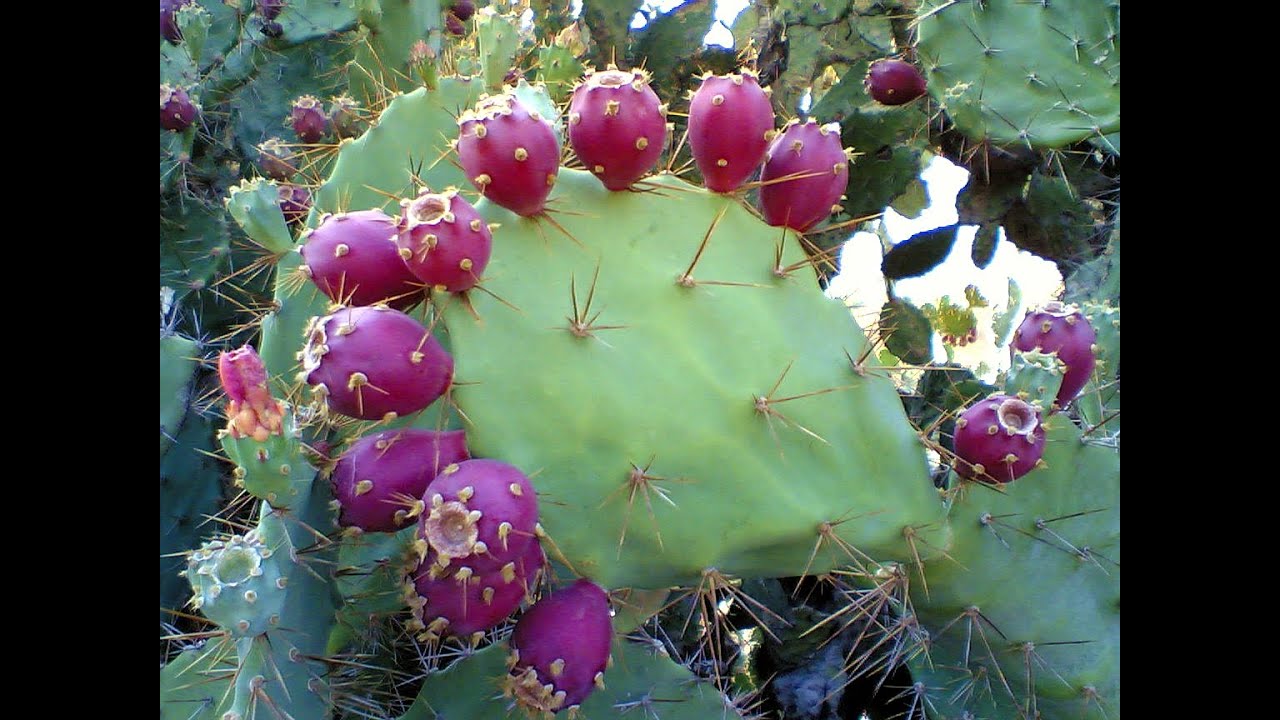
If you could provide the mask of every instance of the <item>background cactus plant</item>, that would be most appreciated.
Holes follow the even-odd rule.
[[[751,2],[733,24],[736,50],[702,45],[717,4],[696,0],[661,11],[634,0],[585,0],[579,16],[566,3],[333,0],[225,3],[162,3],[161,79],[201,108],[188,128],[161,129],[161,492],[162,718],[503,717],[519,683],[505,666],[513,624],[533,602],[586,578],[610,594],[613,662],[580,704],[585,718],[708,717],[1119,717],[1119,3],[909,2]],[[308,276],[300,249],[327,215],[381,210],[394,218],[424,188],[466,199],[492,234],[492,256],[460,293],[424,285],[404,308],[455,365],[446,393],[421,411],[360,421],[330,409],[303,382],[305,336],[334,300]],[[515,468],[537,493],[536,543],[548,562],[508,620],[450,639],[428,612],[453,583],[479,602],[517,587],[495,575],[471,587],[457,559],[428,579],[419,572],[431,553],[432,498],[373,497],[402,509],[395,533],[343,528],[336,498],[360,493],[366,444],[400,428],[464,434],[469,456]],[[743,69],[769,90],[779,132],[789,120],[837,123],[849,159],[838,210],[797,234],[761,219],[759,172],[727,194],[707,191],[685,136],[696,78]],[[1005,377],[931,360],[935,333],[951,354],[979,329],[1007,351],[1024,314],[1013,294],[994,319],[981,295],[915,308],[894,287],[950,257],[961,225],[979,225],[973,263],[986,265],[1004,240],[1056,262],[1067,282],[1063,302],[1078,304],[1096,332],[1094,367],[1077,400],[1050,415],[1063,370],[1051,354],[1020,354]],[[566,135],[570,100],[585,71],[645,68],[672,124],[653,172],[610,193],[573,152]],[[453,145],[482,95],[510,94],[551,123],[562,154],[543,212],[524,218],[480,196]],[[886,306],[863,326],[821,289],[838,268],[836,249],[890,206],[911,207],[923,165],[939,154],[970,170],[957,224],[885,249]],[[955,420],[973,404],[1002,391],[1041,407],[1043,465],[1006,484],[956,474]],[[922,68],[929,94],[898,106],[877,102],[864,84],[870,65],[890,57]],[[290,128],[295,100],[312,95],[327,130],[307,143]],[[279,199],[297,188],[315,203],[292,223]],[[216,361],[256,362],[262,365],[214,380]]]

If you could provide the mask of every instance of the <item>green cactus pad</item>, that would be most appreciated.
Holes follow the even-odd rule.
[[[280,206],[279,184],[262,178],[246,180],[231,188],[226,203],[227,210],[251,240],[272,253],[280,254],[293,248],[293,237],[288,227]]]
[[[1047,354],[1035,350],[1027,352],[1014,352],[1010,369],[1005,380],[1005,393],[1012,395],[1026,393],[1028,402],[1038,403],[1041,408],[1047,410],[1053,407],[1062,382],[1065,366],[1057,357],[1057,353]]]
[[[859,375],[850,362],[862,358],[867,341],[843,304],[823,296],[797,242],[780,232],[765,226],[737,202],[664,175],[644,181],[647,192],[609,193],[588,173],[563,169],[548,206],[568,237],[545,218],[523,219],[482,200],[477,206],[489,221],[501,224],[481,292],[470,292],[469,303],[439,298],[456,362],[454,400],[467,420],[468,444],[476,456],[499,458],[528,472],[539,494],[542,524],[573,571],[608,587],[657,587],[698,581],[707,567],[732,575],[791,575],[822,572],[849,560],[831,536],[871,554],[910,558],[904,528],[931,526],[915,550],[946,545],[937,533],[942,510],[927,475],[923,452],[891,382],[871,369]],[[798,268],[778,278],[773,269],[799,262]]]
[[[292,506],[306,490],[305,486],[297,482],[299,475],[311,473],[300,453],[300,435],[295,425],[293,414],[286,406],[283,415],[281,434],[272,436],[261,442],[250,436],[236,438],[226,432],[221,438],[222,446],[229,459],[235,464],[234,473],[238,483],[242,484],[247,492],[255,497],[266,500],[280,507]]]
[[[731,720],[742,717],[727,699],[711,683],[697,679],[689,670],[673,661],[662,651],[614,637],[612,664],[603,676],[604,688],[595,690],[580,704],[579,717],[590,720],[629,720],[633,718],[658,717],[664,720]],[[448,718],[522,718],[524,714],[517,710],[507,713],[507,708],[513,701],[501,696],[501,682],[506,674],[507,647],[498,643],[455,664],[443,672],[430,676],[415,702],[399,720],[444,720]]]
[[[972,137],[1051,149],[1120,130],[1120,83],[1119,2],[1112,0],[1072,0],[1034,3],[1017,0],[989,0],[964,2],[929,0],[918,8],[918,54],[927,74],[929,93],[945,110],[960,131]]]
[[[227,692],[230,681],[236,670],[234,651],[218,640],[209,640],[200,647],[185,650],[168,662],[160,671],[160,720],[222,720],[231,700]]]
[[[932,718],[980,717],[1116,718],[1120,716],[1119,660],[1120,656],[1120,559],[1119,454],[1111,449],[1082,443],[1079,430],[1060,414],[1046,421],[1047,447],[1044,466],[999,489],[968,483],[952,491],[959,493],[949,513],[955,541],[946,558],[925,565],[928,592],[917,572],[912,578],[912,598],[917,619],[930,638],[926,651],[916,655],[911,665],[914,679],[924,685]]]
[[[160,339],[160,449],[161,457],[172,443],[187,412],[190,391],[198,361],[199,343],[195,340],[172,334],[165,334],[163,330]]]
[[[475,30],[479,62],[482,69],[481,73],[484,86],[493,92],[503,87],[505,76],[514,64],[516,54],[520,47],[519,20],[511,16],[500,14],[490,6],[479,10],[474,17]]]

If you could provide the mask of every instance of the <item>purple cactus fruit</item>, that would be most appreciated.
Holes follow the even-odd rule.
[[[303,368],[301,376],[317,395],[325,398],[329,409],[347,416],[367,420],[387,419],[414,413],[426,408],[449,389],[453,375],[453,359],[425,327],[412,317],[386,306],[343,308],[327,316],[313,319],[306,332],[307,340],[301,356]]]
[[[336,136],[340,139],[353,138],[359,134],[361,125],[359,113],[360,106],[358,102],[346,95],[332,97],[331,101],[328,116]]]
[[[272,21],[276,19],[287,5],[286,0],[256,0],[256,6],[258,13],[264,21]]]
[[[530,543],[536,542],[535,533],[538,520],[537,496],[527,477],[518,468],[496,460],[476,459],[455,464],[445,468],[431,483],[423,497],[425,507],[419,522],[419,534],[436,554],[436,560],[444,569],[455,565],[461,573],[487,573],[522,555]]]
[[[396,245],[404,264],[417,279],[439,292],[462,292],[475,286],[488,263],[492,247],[492,233],[482,216],[452,188],[438,194],[424,188],[414,200],[401,200],[404,211],[399,221]]]
[[[607,71],[589,73],[574,90],[568,114],[568,137],[576,155],[602,182],[611,192],[625,190],[651,170],[662,153],[666,140],[667,110],[649,84],[649,74],[643,71],[621,71],[612,66]]]
[[[319,100],[315,96],[306,95],[299,98],[293,103],[290,116],[290,123],[292,128],[302,142],[312,144],[320,142],[329,132],[329,120],[324,111]]]
[[[303,186],[284,183],[278,187],[279,204],[285,219],[289,225],[299,225],[305,221],[311,207],[311,195],[309,190]]]
[[[1092,374],[1096,361],[1094,347],[1096,332],[1086,317],[1077,306],[1054,301],[1027,312],[1022,323],[1014,333],[1012,348],[1021,351],[1038,350],[1046,354],[1056,353],[1058,358],[1066,367],[1061,386],[1052,408],[1054,412],[1067,407],[1087,384]]]
[[[196,0],[160,0],[160,34],[162,38],[175,45],[182,41],[182,34],[176,20],[176,10],[186,5],[193,4]]]
[[[926,91],[925,78],[915,66],[905,61],[893,59],[880,59],[871,64],[864,79],[864,89],[879,103],[892,106],[902,105],[924,95]]]
[[[774,135],[774,113],[767,90],[760,87],[757,76],[749,70],[724,76],[707,76],[691,99],[688,120],[688,140],[691,152],[709,190],[720,193],[732,192],[744,183],[758,168]]]
[[[273,137],[256,146],[259,152],[258,165],[261,171],[269,178],[280,181],[287,181],[298,173],[294,154],[279,137]]]
[[[470,459],[463,430],[439,431],[407,428],[367,434],[349,447],[338,460],[331,475],[334,496],[341,506],[339,522],[343,527],[356,527],[368,532],[394,532],[410,525],[416,516],[411,514],[432,480],[447,466]]]
[[[446,13],[445,20],[445,27],[448,33],[455,36],[464,36],[466,33],[466,29],[462,20],[452,13]]]
[[[840,126],[835,123],[820,126],[811,118],[803,123],[793,119],[769,147],[761,175],[760,202],[765,221],[771,226],[784,226],[803,233],[838,209],[837,204],[846,188],[848,180],[848,159],[841,145]]]
[[[1035,467],[1043,455],[1045,448],[1045,439],[1038,408],[1016,397],[1000,394],[995,394],[975,404],[960,415],[955,424],[954,451],[957,457],[956,471],[963,477],[988,482],[1007,483],[1023,476]]]
[[[476,10],[475,3],[471,0],[455,0],[449,5],[448,10],[460,20],[465,21],[471,18],[474,14]]]
[[[545,557],[539,543],[530,544],[523,555],[490,572],[478,574],[462,573],[447,574],[430,556],[415,568],[407,594],[413,617],[409,629],[421,631],[418,640],[436,643],[445,636],[468,638],[474,646],[485,631],[494,627],[514,612],[525,598],[530,596],[545,562]]]
[[[167,130],[177,132],[185,130],[193,124],[198,113],[198,108],[183,88],[172,86],[168,84],[160,84],[160,125]]]
[[[396,309],[406,310],[422,298],[421,285],[401,260],[394,243],[397,230],[395,221],[379,209],[324,215],[316,228],[304,231],[302,236],[304,243],[299,249],[303,259],[302,271],[334,302],[342,305],[363,306],[384,302]]]
[[[485,198],[521,216],[532,216],[541,213],[558,175],[560,154],[560,146],[552,126],[534,110],[528,109],[511,93],[505,92],[481,100],[474,109],[465,111],[458,120],[460,131],[456,146],[461,164],[467,176]]]
[[[604,590],[586,579],[580,579],[572,585],[557,591],[535,603],[518,621],[509,641],[512,652],[509,658],[510,674],[504,681],[504,691],[532,716],[574,710],[597,687],[603,687],[603,674],[609,664],[612,628],[608,597]]]

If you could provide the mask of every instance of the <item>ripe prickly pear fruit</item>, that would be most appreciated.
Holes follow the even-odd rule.
[[[195,0],[160,0],[160,36],[175,46],[182,41],[182,35],[176,20],[176,12],[180,7],[190,4]]]
[[[353,306],[364,306],[384,302],[397,309],[405,310],[421,298],[421,285],[401,260],[394,242],[397,230],[395,220],[377,209],[323,216],[317,228],[304,231],[299,251],[303,258],[302,270],[334,303]]]
[[[312,144],[320,142],[327,134],[329,130],[329,120],[324,111],[319,100],[315,96],[305,95],[296,100],[292,106],[290,117],[290,124],[297,136],[305,143]]]
[[[184,131],[191,126],[198,114],[198,108],[184,89],[166,84],[160,84],[160,124],[164,129],[176,132]]]
[[[545,561],[541,546],[535,542],[530,544],[523,555],[490,572],[478,574],[449,574],[430,556],[415,568],[405,589],[406,599],[413,615],[409,628],[420,632],[419,641],[436,642],[446,636],[469,638],[473,645],[479,641],[485,631],[497,625],[513,613],[524,599],[530,595]]]
[[[864,79],[864,88],[874,99],[882,104],[891,106],[902,105],[924,95],[926,91],[926,82],[924,77],[915,66],[905,61],[893,59],[880,59],[871,64]]]
[[[1055,301],[1028,311],[1022,323],[1014,334],[1012,346],[1019,351],[1039,350],[1045,353],[1055,353],[1066,368],[1054,405],[1053,411],[1067,407],[1085,386],[1092,375],[1095,363],[1094,344],[1097,338],[1095,330],[1077,306]]]
[[[760,86],[756,75],[748,70],[723,76],[707,76],[691,99],[688,121],[688,140],[692,154],[708,189],[721,193],[731,192],[743,184],[758,168],[775,133],[773,109],[767,91]]]
[[[298,173],[293,152],[289,149],[279,137],[273,137],[260,144],[257,148],[259,152],[258,164],[260,169],[267,177],[279,181],[287,181]]]
[[[955,470],[963,477],[986,482],[1007,483],[1023,476],[1035,467],[1043,455],[1045,448],[1045,437],[1038,408],[1016,397],[1000,394],[995,394],[971,406],[955,421],[954,450],[958,460]]]
[[[485,198],[521,216],[532,216],[541,213],[559,172],[560,146],[552,126],[535,110],[528,108],[509,92],[481,99],[475,108],[465,111],[459,118],[460,132],[456,144],[460,162],[467,176]]]
[[[603,675],[609,663],[612,629],[608,597],[604,590],[586,579],[581,579],[572,585],[557,591],[535,603],[518,621],[509,641],[512,651],[508,661],[511,673],[504,681],[504,691],[531,715],[553,713],[577,708],[596,686],[603,687]]]
[[[463,431],[437,431],[407,428],[364,435],[344,452],[334,467],[331,478],[335,498],[341,506],[339,522],[343,527],[355,527],[368,532],[394,532],[408,526],[416,515],[410,515],[432,480],[447,466],[470,458]]]
[[[346,95],[332,97],[328,117],[336,136],[340,139],[356,137],[360,133],[361,125],[359,113],[360,106],[358,102]]]
[[[667,110],[649,84],[649,75],[643,71],[621,71],[612,66],[607,71],[588,73],[584,81],[574,88],[568,115],[568,135],[570,143],[579,159],[611,191],[625,190],[651,170],[661,155],[666,140]]]
[[[256,6],[258,13],[264,21],[272,21],[276,19],[287,5],[286,0],[256,0]]]
[[[433,193],[425,187],[414,200],[401,200],[403,213],[398,222],[395,244],[403,264],[417,279],[438,291],[461,292],[472,288],[479,280],[489,260],[492,248],[492,234],[484,219],[472,205],[451,188],[442,193]]]
[[[279,202],[281,210],[287,223],[291,225],[297,225],[304,222],[311,207],[311,195],[309,190],[302,186],[285,183],[280,185],[278,190]]]
[[[536,494],[527,477],[517,467],[492,459],[476,459],[449,465],[432,481],[423,497],[425,507],[419,522],[419,534],[434,553],[437,563],[446,569],[457,566],[456,574],[473,574],[490,572],[521,556],[535,539],[538,511]]]
[[[761,177],[760,201],[764,219],[770,226],[786,226],[802,233],[839,209],[837,205],[848,183],[848,159],[841,145],[840,126],[836,123],[819,125],[811,118],[804,123],[792,120],[769,147]]]
[[[471,18],[474,14],[476,10],[475,3],[471,0],[456,0],[449,5],[448,10],[460,20],[465,21]]]
[[[302,380],[313,387],[314,394],[324,398],[330,410],[351,417],[368,420],[378,420],[415,413],[426,408],[449,388],[453,374],[453,359],[425,327],[412,317],[388,307],[378,306],[344,308],[326,316],[312,319],[306,333],[307,341],[302,352]]]
[[[466,35],[466,29],[462,20],[452,13],[446,13],[445,20],[445,28],[449,34],[460,37]]]

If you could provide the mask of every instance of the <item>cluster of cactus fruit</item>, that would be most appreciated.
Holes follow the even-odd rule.
[[[217,364],[228,419],[219,439],[239,487],[259,502],[250,530],[211,539],[186,557],[192,607],[226,632],[226,642],[170,664],[161,697],[193,697],[194,675],[218,681],[197,717],[333,717],[337,711],[336,666],[322,660],[349,647],[363,620],[398,614],[417,643],[462,646],[459,659],[419,693],[402,717],[499,717],[516,705],[529,716],[621,717],[639,707],[657,717],[748,717],[751,709],[724,696],[721,604],[740,607],[769,635],[773,611],[744,594],[741,578],[807,576],[848,588],[852,604],[821,621],[862,628],[842,675],[884,677],[906,665],[915,683],[892,691],[908,717],[1118,717],[1118,450],[1086,440],[1118,411],[1118,396],[1086,411],[1118,377],[1118,309],[1056,302],[1027,312],[1010,345],[1018,354],[1002,388],[950,405],[955,430],[947,440],[912,426],[892,379],[897,358],[884,359],[841,303],[825,297],[815,281],[825,256],[805,235],[823,231],[857,181],[859,148],[844,147],[841,124],[810,117],[778,123],[768,87],[751,68],[703,75],[685,113],[671,113],[642,69],[585,71],[558,108],[543,85],[481,88],[477,79],[433,78],[433,86],[393,97],[366,132],[350,99],[297,99],[287,119],[302,144],[339,140],[331,171],[315,195],[296,185],[298,161],[278,139],[260,144],[259,166],[280,188],[245,183],[227,207],[257,244],[277,252],[276,295],[257,344],[222,354]],[[696,652],[715,667],[700,679],[622,638],[660,609],[618,628],[625,590],[680,589],[700,634]],[[911,63],[888,58],[869,65],[860,79],[866,95],[892,113],[934,91]],[[1059,586],[1042,618],[1022,618],[1047,592],[974,590],[1001,573],[1015,586],[1014,568]],[[200,112],[183,89],[162,84],[162,128],[182,133]],[[463,37],[476,6],[460,1],[441,8],[444,31]],[[374,547],[394,547],[375,564],[357,560],[355,590],[332,570]],[[929,482],[928,448],[953,472],[939,489]],[[672,172],[685,143],[701,187]],[[286,4],[258,2],[265,35]],[[1049,663],[1045,648],[1083,641],[1086,647]],[[181,33],[165,33],[177,2],[160,4],[162,37],[180,43]],[[1045,637],[1054,622],[1088,637]],[[305,225],[295,246],[277,227]],[[506,655],[505,673],[486,663],[496,650]]]

